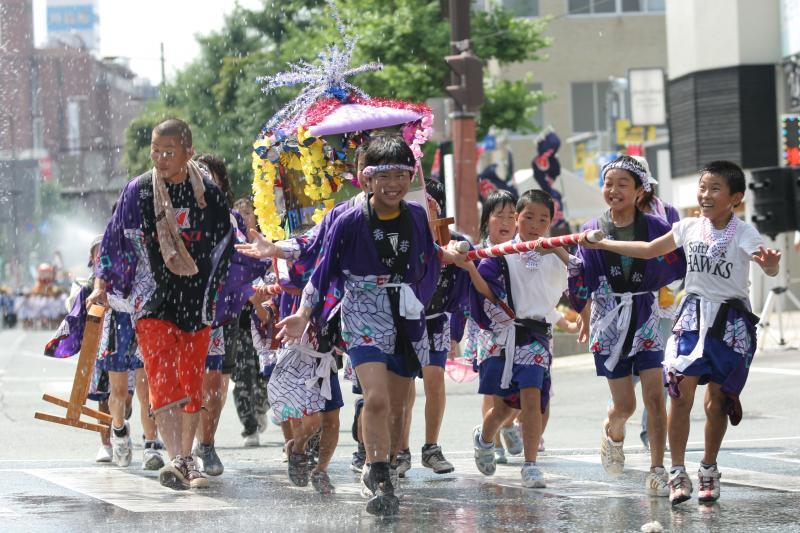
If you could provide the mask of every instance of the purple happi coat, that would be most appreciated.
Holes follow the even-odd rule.
[[[619,255],[600,250],[589,249],[579,246],[577,256],[581,261],[581,265],[571,266],[569,283],[571,304],[580,313],[590,297],[593,301],[590,320],[590,349],[593,353],[605,357],[605,367],[611,371],[619,360],[646,351],[664,351],[666,339],[660,337],[658,325],[658,302],[654,292],[674,281],[684,277],[686,269],[685,257],[681,249],[661,257],[648,260],[631,259],[630,278],[625,280]],[[637,211],[634,222],[634,240],[649,242],[669,232],[672,228],[667,222],[658,217]],[[614,238],[615,230],[610,220],[610,212],[606,212],[600,219],[593,219],[583,226],[582,231],[587,230],[603,229],[610,238]]]
[[[147,240],[151,238],[146,231],[146,224],[154,227],[154,221],[145,221],[143,213],[151,212],[153,199],[150,172],[130,181],[122,191],[115,211],[106,228],[101,245],[100,263],[96,269],[96,274],[105,280],[110,304],[112,308],[129,313],[135,321],[146,312],[148,303],[156,290],[156,281],[149,256]],[[202,323],[216,327],[236,319],[252,292],[251,282],[266,270],[267,263],[247,257],[235,251],[233,246],[237,239],[237,233],[233,224],[229,224],[227,234],[213,245],[210,278],[206,286],[202,314]],[[238,238],[243,239],[241,218],[237,218]],[[216,186],[206,179],[207,190]]]
[[[427,332],[431,351],[449,351],[451,346],[451,339],[460,342],[463,336],[467,320],[470,316],[470,287],[471,283],[467,271],[454,265],[445,265],[441,269],[436,289],[425,311]],[[451,233],[451,239],[467,242],[462,236]],[[420,358],[421,367],[429,364],[429,358]]]
[[[426,332],[423,308],[419,313],[419,319],[405,317],[400,325],[394,322],[387,293],[381,286],[391,281],[391,271],[381,261],[375,245],[363,204],[352,207],[338,217],[326,233],[315,269],[304,291],[302,305],[314,308],[313,315],[324,320],[340,306],[343,339],[349,348],[360,346],[374,346],[389,354],[394,354],[397,327],[404,327],[417,355],[428,352],[429,344]],[[422,306],[427,304],[435,290],[441,266],[438,247],[434,244],[425,210],[418,204],[411,202],[407,204],[412,222],[408,252],[409,262],[403,281]]]
[[[87,317],[86,300],[91,293],[93,288],[93,278],[86,285],[82,286],[73,304],[69,314],[65,317],[51,340],[46,345],[44,351],[45,355],[58,358],[65,358],[73,356],[79,352],[82,342]]]

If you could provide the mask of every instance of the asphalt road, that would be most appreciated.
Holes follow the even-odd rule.
[[[244,449],[232,400],[226,406],[217,436],[217,448],[227,470],[206,491],[177,493],[159,486],[155,473],[140,470],[141,441],[135,443],[135,462],[127,469],[92,462],[100,440],[94,433],[34,420],[34,410],[58,413],[57,408],[40,400],[43,392],[68,397],[76,361],[54,360],[40,355],[48,332],[0,331],[0,531],[199,531],[385,531],[639,531],[642,525],[658,520],[664,531],[799,531],[800,501],[800,352],[771,350],[757,355],[742,399],[746,416],[740,425],[729,429],[719,461],[723,481],[721,502],[709,507],[690,500],[672,510],[667,500],[645,496],[642,484],[649,462],[638,439],[639,412],[629,421],[626,472],[618,478],[608,477],[599,464],[597,449],[608,396],[606,381],[596,377],[589,356],[558,357],[554,367],[555,398],[545,438],[547,451],[539,458],[549,488],[540,490],[522,489],[518,481],[522,458],[514,458],[493,477],[484,477],[474,468],[470,430],[481,421],[477,381],[460,383],[448,380],[448,403],[440,443],[457,471],[440,477],[418,465],[422,442],[424,397],[417,397],[412,434],[413,467],[402,487],[401,515],[388,521],[367,514],[348,461],[355,446],[349,434],[354,398],[346,392],[340,445],[330,470],[337,494],[323,499],[311,489],[290,486],[281,457],[280,429],[272,425],[261,437],[262,447]],[[687,464],[692,475],[702,453],[703,411],[699,403],[695,408]],[[133,435],[141,434],[137,414],[133,414]]]

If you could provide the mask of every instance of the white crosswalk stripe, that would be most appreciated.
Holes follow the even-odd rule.
[[[65,488],[114,505],[132,512],[214,511],[236,508],[220,500],[208,497],[192,491],[177,491],[161,486],[157,480],[125,472],[121,470],[112,468],[95,467],[89,468],[38,469],[29,469],[21,471]]]

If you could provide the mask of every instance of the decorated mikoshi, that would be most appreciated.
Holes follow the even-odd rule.
[[[354,151],[377,130],[397,127],[419,161],[422,156],[421,146],[430,137],[434,114],[426,104],[371,97],[346,80],[355,74],[382,69],[381,63],[368,63],[351,69],[349,65],[357,39],[347,36],[335,6],[331,0],[329,4],[344,46],[331,45],[322,53],[317,64],[302,62],[290,64],[287,72],[259,78],[265,93],[281,87],[305,85],[298,96],[279,111],[264,125],[255,143],[252,157],[254,205],[261,231],[268,239],[277,240],[296,235],[316,223],[338,202],[347,200],[360,193],[355,176]],[[418,175],[411,189],[411,199],[424,201],[424,187]]]
[[[561,236],[537,239],[537,240],[503,244],[494,246],[489,248],[478,249],[470,251],[466,254],[468,260],[474,260],[491,257],[495,257],[528,252],[535,251],[537,247],[544,249],[549,249],[572,245],[577,245],[584,235],[589,242],[599,242],[606,236],[602,230],[591,230],[580,233]]]

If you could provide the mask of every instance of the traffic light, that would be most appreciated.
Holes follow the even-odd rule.
[[[484,101],[483,76],[483,64],[481,59],[469,52],[465,51],[457,55],[445,56],[445,60],[455,75],[453,80],[456,84],[446,86],[446,90],[462,110],[477,111]]]

